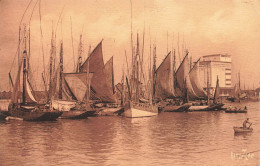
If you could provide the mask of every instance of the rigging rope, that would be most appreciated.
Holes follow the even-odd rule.
[[[41,39],[42,50],[43,58],[43,68],[44,72],[43,70],[43,76],[46,77],[45,66],[44,50],[43,45],[43,37],[41,23],[41,9],[40,4],[41,6],[41,0],[39,0],[39,11],[40,21],[40,25]]]
[[[25,10],[20,21],[19,26],[19,30],[20,32],[20,27],[26,12],[27,12],[28,9],[32,1],[33,0],[30,0],[30,1]],[[18,41],[18,46],[14,56],[14,58],[9,72],[11,73],[12,68],[15,60],[16,55],[18,52],[20,46],[21,40]]]

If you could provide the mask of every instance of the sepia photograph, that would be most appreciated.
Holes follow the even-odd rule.
[[[0,166],[22,165],[51,166],[83,165],[94,166],[159,166],[163,165],[168,166],[215,166],[260,165],[260,17],[260,0],[98,0],[0,0]]]

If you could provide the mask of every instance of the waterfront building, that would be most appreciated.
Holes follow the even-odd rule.
[[[206,89],[207,87],[207,79],[209,82],[209,88],[210,88],[212,92],[216,86],[217,78],[219,79],[220,93],[221,96],[229,96],[231,93],[233,88],[232,87],[231,82],[232,84],[231,75],[231,65],[232,61],[231,60],[231,56],[226,54],[214,54],[212,55],[206,55],[202,57],[199,63],[200,79],[204,88]]]

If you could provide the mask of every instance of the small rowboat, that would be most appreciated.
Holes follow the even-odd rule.
[[[225,111],[225,113],[247,113],[247,108],[246,107],[243,109],[235,107],[229,106]]]
[[[225,113],[247,113],[247,110],[226,110]]]
[[[241,133],[248,132],[252,132],[253,130],[253,128],[247,127],[249,128],[237,127],[233,127],[235,133]]]

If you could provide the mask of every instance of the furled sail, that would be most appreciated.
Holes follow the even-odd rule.
[[[85,99],[86,91],[87,93],[88,84],[88,80],[91,81],[93,74],[91,73],[89,73],[89,79],[87,73],[64,73],[64,78],[67,84],[69,89],[75,98],[79,101],[83,101]]]
[[[198,63],[200,59],[195,63],[195,64],[191,70],[190,69],[189,75],[192,87],[197,96],[202,98],[205,97],[206,97],[206,93],[203,89],[203,88],[199,79],[199,72],[198,74],[199,70],[198,65],[200,63]]]
[[[170,51],[163,61],[156,71],[156,78],[155,93],[155,97],[158,98],[162,99],[171,98],[175,97],[174,86],[174,77],[173,72],[172,55]]]
[[[220,93],[219,80],[217,77],[217,81],[214,95],[214,103],[216,103],[218,98],[219,98]]]
[[[114,80],[113,65],[113,55],[105,65],[105,74],[107,78],[107,82],[108,82],[110,88],[112,89],[114,95]]]
[[[13,103],[19,102],[18,101],[19,91],[18,87],[21,85],[19,85],[20,81],[20,76],[23,62],[24,61],[20,61],[20,63],[18,67],[18,71],[15,82],[12,94],[11,101]]]
[[[93,51],[88,58],[83,64],[81,67],[80,72],[87,72],[88,68],[87,62],[89,62],[89,72],[93,73],[93,76],[91,82],[91,89],[92,87],[91,95],[93,95],[101,101],[104,102],[116,102],[115,97],[113,94],[113,89],[111,88],[111,84],[109,80],[107,78],[106,71],[103,59],[102,46],[102,40]]]

